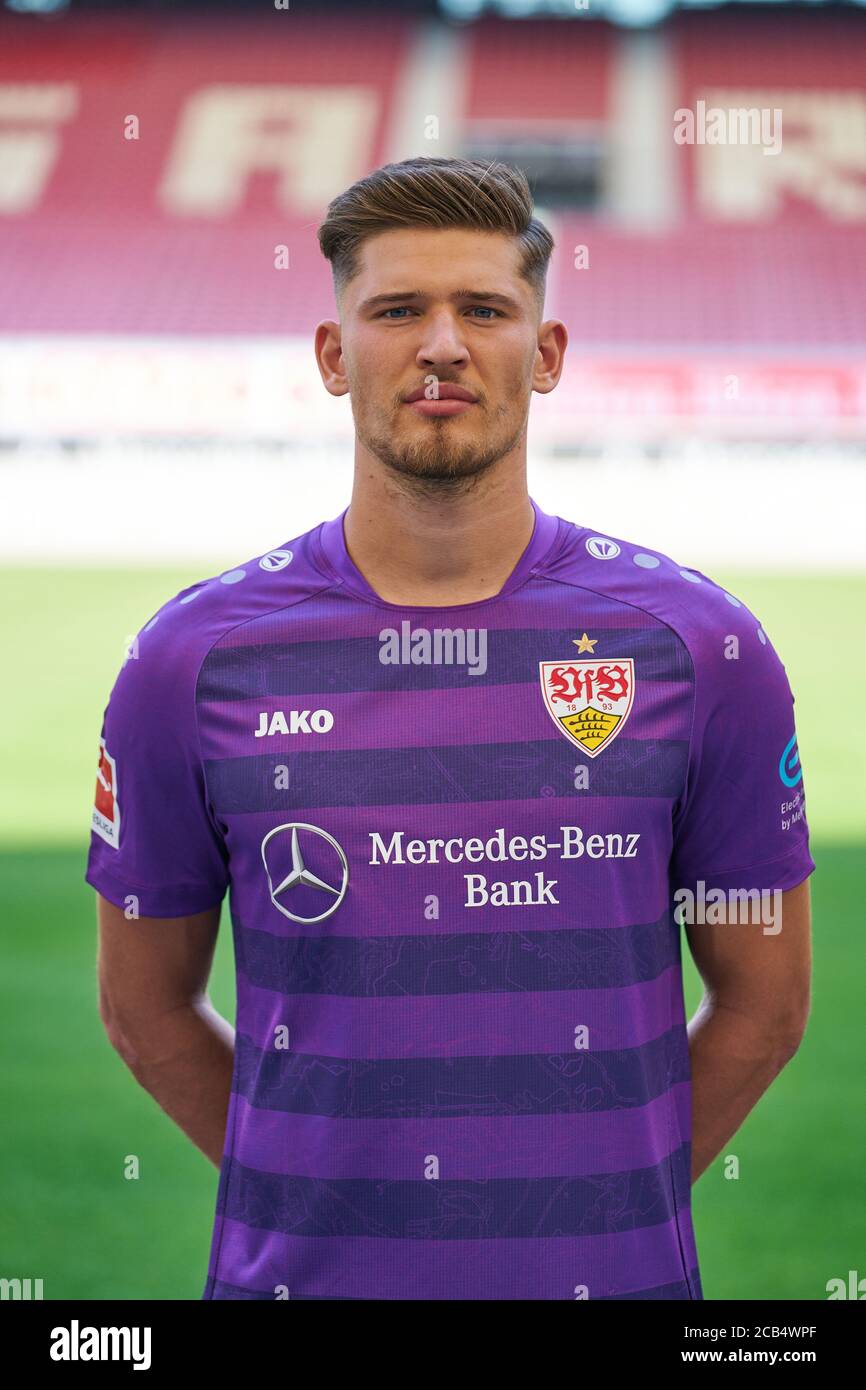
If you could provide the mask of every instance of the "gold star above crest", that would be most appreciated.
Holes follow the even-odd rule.
[[[577,645],[579,652],[589,651],[590,653],[594,653],[594,647],[599,639],[589,639],[587,634],[584,631],[580,639],[572,639],[575,645]]]

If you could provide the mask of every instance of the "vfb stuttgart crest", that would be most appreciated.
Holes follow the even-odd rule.
[[[613,740],[623,727],[632,708],[634,691],[634,661],[630,659],[591,659],[540,662],[540,679],[546,708],[562,733],[590,757],[594,757]]]

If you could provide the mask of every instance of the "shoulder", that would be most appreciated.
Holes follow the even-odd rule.
[[[184,670],[197,669],[210,648],[233,630],[270,613],[294,606],[334,585],[334,579],[313,564],[313,531],[308,531],[258,555],[242,560],[195,582],[171,596],[142,626],[136,635],[133,654],[140,660],[152,653]]]
[[[727,655],[727,660],[737,659],[731,655],[753,656],[759,665],[779,661],[759,618],[740,597],[706,573],[670,555],[633,540],[565,522],[566,536],[545,576],[590,591],[615,604],[627,605],[668,626],[688,650],[697,671]]]
[[[241,561],[189,585],[172,595],[146,620],[129,643],[110,699],[157,714],[160,705],[175,713],[194,692],[200,670],[210,650],[233,631],[268,614],[290,608],[334,585],[334,579],[313,564],[311,541],[316,532],[308,531],[260,554]]]

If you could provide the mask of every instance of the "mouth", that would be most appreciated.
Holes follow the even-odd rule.
[[[441,417],[452,416],[465,413],[478,403],[475,401],[450,397],[435,399],[422,398],[404,403],[417,414],[429,417]]]
[[[469,390],[454,383],[442,382],[434,398],[429,398],[422,387],[411,393],[404,403],[420,415],[428,417],[444,417],[462,414],[478,403],[476,398]]]

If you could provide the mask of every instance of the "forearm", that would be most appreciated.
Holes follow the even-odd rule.
[[[207,1157],[219,1168],[223,1152],[234,1056],[234,1029],[213,1007],[208,999],[203,999],[161,1015],[149,1022],[139,1020],[134,1027],[128,1019],[109,1030],[112,1043],[139,1082]]]
[[[732,1010],[719,1003],[710,1006],[705,999],[688,1028],[692,1076],[692,1184],[700,1176],[739,1128],[748,1114],[795,1052],[797,1043],[790,1031],[782,1028],[769,1029],[746,1014]]]

